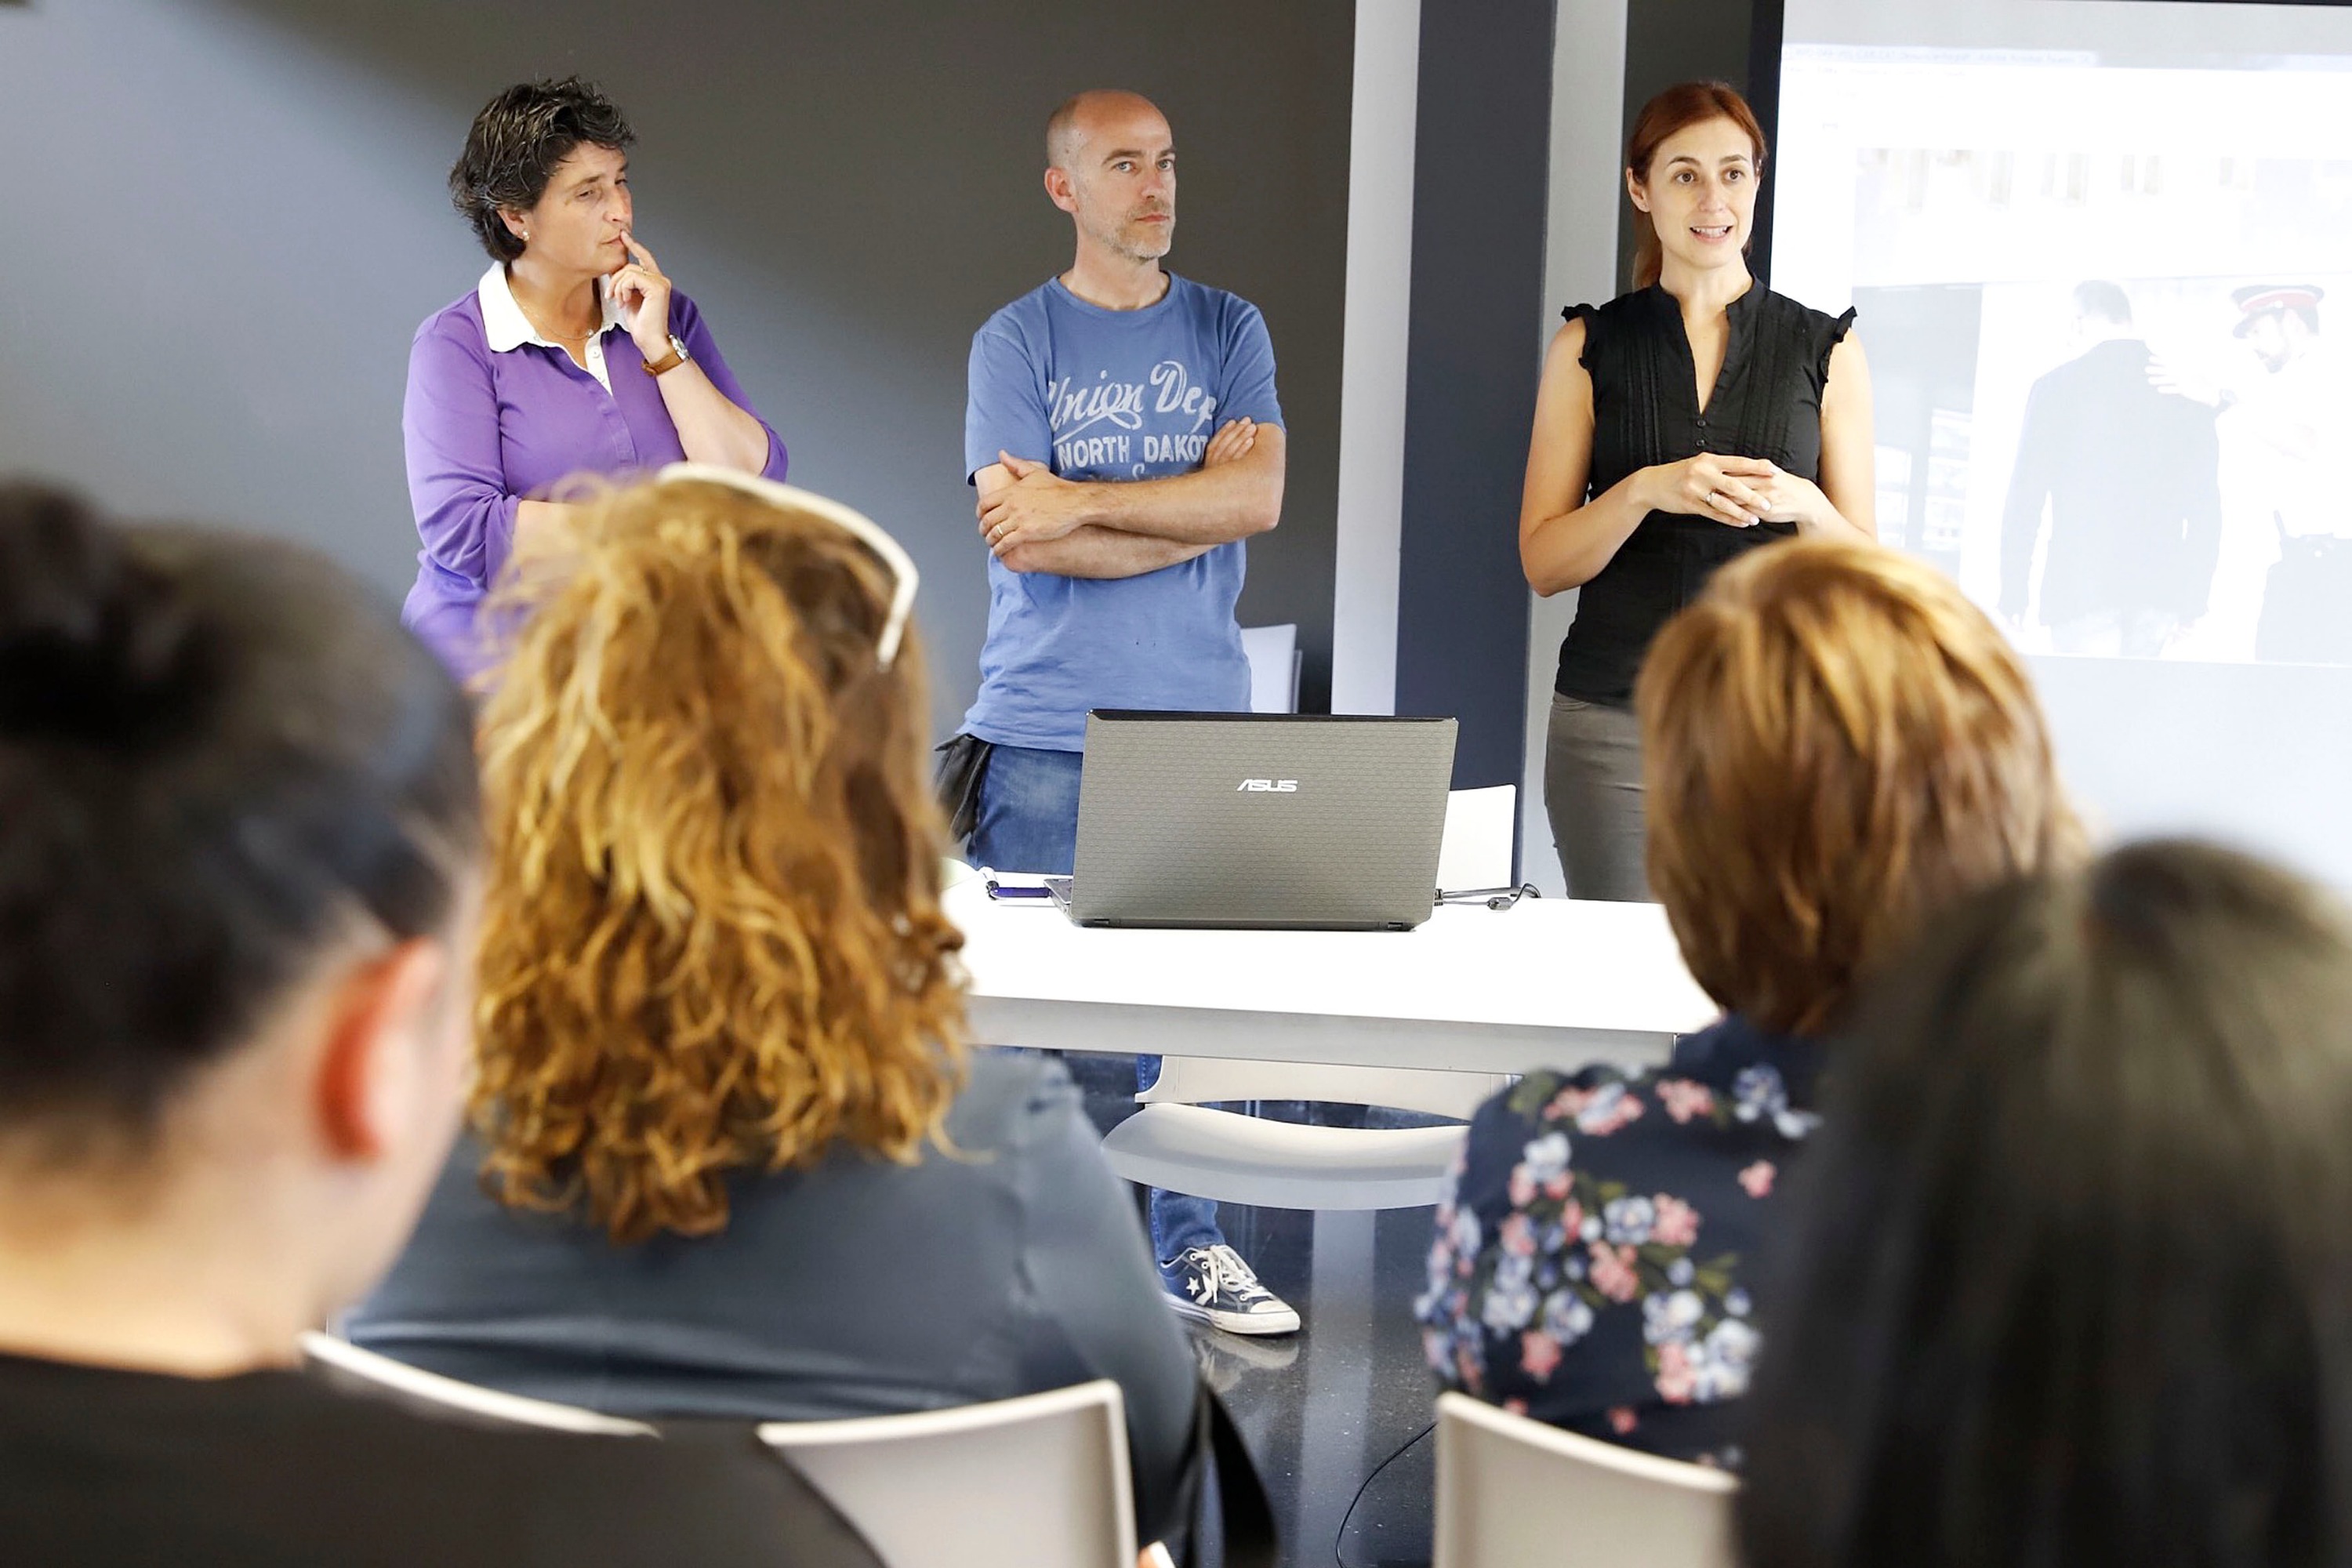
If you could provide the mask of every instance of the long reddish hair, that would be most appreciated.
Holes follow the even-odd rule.
[[[1646,102],[1636,120],[1627,144],[1626,167],[1634,179],[1647,185],[1651,163],[1663,142],[1688,127],[1716,119],[1728,119],[1752,141],[1755,170],[1760,177],[1768,147],[1761,125],[1743,96],[1726,82],[1710,80],[1684,82],[1664,89]],[[1660,279],[1664,255],[1653,216],[1634,209],[1637,240],[1633,282],[1636,289],[1647,288]]]

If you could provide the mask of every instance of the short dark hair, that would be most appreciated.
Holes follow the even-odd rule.
[[[2111,281],[2094,279],[2078,284],[2073,293],[2074,307],[2078,314],[2112,324],[2130,325],[2134,318],[2128,297],[2120,286]]]
[[[1052,168],[1065,166],[1073,128],[1088,92],[1081,91],[1064,100],[1050,114],[1045,127],[1045,142],[1047,167]]]
[[[468,707],[462,690],[376,597],[323,558],[292,545],[185,528],[113,525],[72,496],[26,484],[0,484],[0,1132],[34,1133],[62,1160],[87,1147],[144,1149],[171,1096],[192,1072],[241,1043],[331,944],[370,923],[399,941],[445,931],[467,870],[478,858],[479,819]]]
[[[2226,850],[2177,841],[2121,848],[2084,870],[2020,881],[1964,907],[1871,990],[1842,1047],[1819,1140],[1796,1184],[1799,1232],[1751,1405],[1747,1484],[1738,1505],[1749,1568],[1990,1568],[2021,1563],[2129,1563],[2180,1568],[2337,1563],[2352,1542],[2352,937],[2333,903],[2290,874]]]
[[[490,100],[474,119],[463,151],[448,176],[453,203],[474,228],[486,251],[499,262],[513,261],[525,248],[500,217],[501,209],[526,210],[537,205],[557,167],[583,142],[617,151],[633,144],[636,136],[618,108],[593,85],[573,75],[559,80],[535,80],[510,87]]]

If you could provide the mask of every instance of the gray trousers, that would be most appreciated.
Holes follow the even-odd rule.
[[[1638,722],[1632,711],[1554,694],[1546,748],[1545,802],[1570,898],[1614,901],[1651,901],[1644,871],[1643,800]]]

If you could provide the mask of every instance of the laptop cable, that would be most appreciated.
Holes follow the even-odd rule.
[[[1533,899],[1542,897],[1540,891],[1533,883],[1522,883],[1516,886],[1452,890],[1437,889],[1434,901],[1438,906],[1483,903],[1490,910],[1501,910],[1514,907],[1523,898]]]

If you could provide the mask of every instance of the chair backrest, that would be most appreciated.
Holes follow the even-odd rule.
[[[1442,891],[1507,886],[1512,882],[1517,791],[1516,784],[1450,792],[1440,851],[1438,887]]]
[[[1438,1397],[1434,1568],[1503,1568],[1539,1562],[1562,1567],[1737,1568],[1730,1514],[1738,1482],[1721,1471],[1651,1456],[1565,1432],[1454,1393]]]
[[[1116,1383],[1100,1380],[1044,1394],[930,1412],[845,1420],[764,1424],[759,1432],[858,1529],[889,1568],[1130,1568],[1138,1557],[1122,1401]]]
[[[1242,629],[1243,648],[1251,671],[1251,711],[1260,713],[1295,713],[1297,710],[1298,675],[1301,660],[1296,623]]]
[[[496,1424],[520,1425],[584,1434],[647,1436],[658,1435],[652,1426],[582,1408],[492,1390],[417,1368],[320,1332],[304,1333],[300,1345],[307,1361],[411,1403]]]
[[[759,1435],[849,1519],[889,1568],[920,1568],[951,1561],[962,1568],[1128,1568],[1138,1560],[1122,1397],[1116,1382],[1100,1381],[992,1403],[897,1415],[760,1426]],[[403,1402],[472,1420],[593,1435],[658,1436],[650,1424],[485,1388],[408,1365],[322,1332],[304,1334],[301,1348],[310,1363]]]
[[[1230,1058],[1164,1057],[1160,1079],[1135,1097],[1141,1103],[1207,1104],[1255,1100],[1298,1100],[1387,1107],[1467,1120],[1484,1100],[1515,1080],[1511,1075],[1419,1068],[1388,1068]]]

